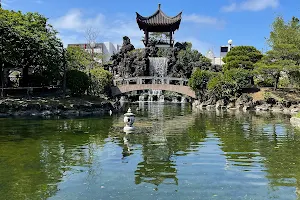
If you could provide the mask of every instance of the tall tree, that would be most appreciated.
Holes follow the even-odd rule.
[[[239,68],[251,70],[254,68],[254,64],[260,60],[263,56],[261,52],[256,49],[255,47],[251,46],[239,46],[232,48],[226,55],[223,59],[223,61],[225,64],[223,68],[224,70],[228,70],[234,68]]]
[[[47,18],[37,13],[26,13],[24,14],[20,12],[11,11],[0,9],[0,22],[1,41],[0,48],[3,50],[1,56],[1,61],[5,68],[23,68],[23,85],[28,86],[28,72],[30,67],[34,73],[44,76],[44,80],[50,81],[61,78],[60,77],[61,58],[63,53],[62,43],[56,36],[57,33],[50,24],[47,23]]]
[[[196,50],[192,48],[192,44],[188,42],[185,48],[185,49],[180,50],[177,56],[177,61],[175,67],[176,73],[186,78],[190,78],[192,74],[192,72],[198,68],[204,70],[209,70],[211,66],[211,61]]]
[[[262,61],[257,64],[257,71],[266,78],[271,76],[274,82],[274,88],[277,89],[277,87],[281,72],[285,72],[289,75],[290,79],[295,81],[299,83],[300,63],[300,24],[298,18],[294,17],[287,24],[282,17],[277,17],[272,25],[272,29],[270,35],[267,41],[272,50],[266,53]]]

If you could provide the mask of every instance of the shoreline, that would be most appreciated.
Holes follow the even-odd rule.
[[[8,98],[0,100],[0,118],[11,118],[9,117],[18,118],[24,118],[22,117],[31,118],[47,118],[60,117],[64,118],[73,117],[98,116],[102,116],[112,111],[117,112],[120,108],[118,102],[114,102],[107,99],[93,98],[70,98],[72,97],[64,98],[39,98],[26,99],[18,98]]]

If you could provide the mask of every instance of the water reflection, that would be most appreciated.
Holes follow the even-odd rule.
[[[299,194],[300,182],[300,132],[289,126],[289,118],[283,115],[267,113],[263,114],[236,112],[206,112],[192,113],[188,104],[165,104],[151,103],[145,104],[130,105],[136,112],[138,130],[145,132],[126,135],[114,127],[123,125],[123,115],[114,115],[99,119],[43,120],[14,120],[4,119],[0,120],[0,194],[3,199],[138,199],[146,195],[148,199],[211,199],[215,198],[228,199],[296,199]]]

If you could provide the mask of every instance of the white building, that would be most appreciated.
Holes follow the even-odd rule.
[[[220,48],[220,56],[218,57],[216,57],[213,51],[214,50],[209,50],[206,55],[207,58],[211,59],[211,63],[214,65],[221,65],[221,66],[225,64],[222,60],[226,55],[233,47],[232,44],[232,40],[229,40],[228,43],[228,45],[222,46]]]
[[[206,57],[210,59],[213,66],[214,65],[222,65],[220,66],[224,65],[224,62],[222,61],[222,57],[215,57],[215,55],[213,51],[211,50],[209,50],[206,55]]]
[[[112,42],[105,42],[101,43],[95,43],[94,52],[94,53],[98,53],[102,55],[102,59],[98,60],[96,60],[100,63],[104,63],[108,62],[113,54],[119,52],[121,48],[121,45],[110,43]],[[89,44],[68,44],[68,46],[78,46],[84,49],[89,52],[92,52],[92,50]]]

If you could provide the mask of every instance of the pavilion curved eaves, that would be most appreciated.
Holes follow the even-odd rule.
[[[170,34],[170,46],[173,46],[173,43],[172,36],[177,29],[178,31],[182,17],[182,12],[173,17],[171,17],[165,14],[161,9],[160,5],[159,3],[158,9],[156,12],[151,15],[147,17],[143,16],[136,12],[136,17],[137,23],[141,31],[142,30],[143,30],[145,34],[145,38],[144,42],[145,46],[147,46],[149,37],[149,32],[169,32]]]

